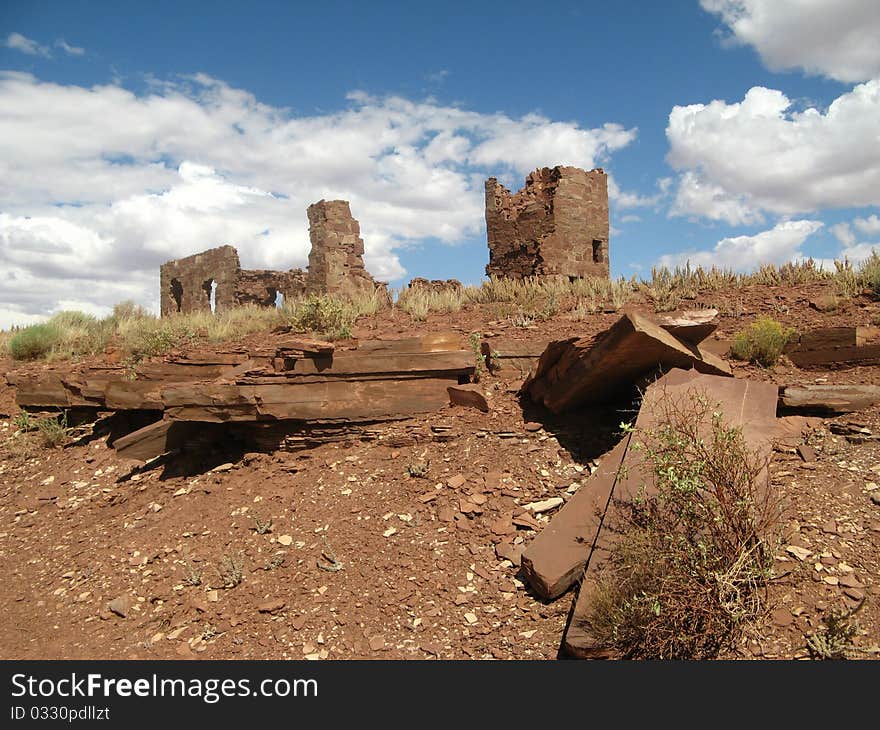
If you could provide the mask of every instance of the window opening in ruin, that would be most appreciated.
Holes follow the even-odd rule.
[[[208,279],[203,284],[203,288],[208,298],[211,313],[215,313],[216,309],[216,291],[217,285],[215,279]]]
[[[173,278],[170,283],[170,291],[172,299],[175,303],[177,312],[181,312],[182,308],[182,302],[183,288],[181,283],[177,278]]]
[[[281,309],[284,304],[284,295],[282,291],[276,290],[274,300],[274,304],[277,309]]]
[[[594,239],[592,243],[592,259],[594,263],[602,263],[602,241],[600,240]]]

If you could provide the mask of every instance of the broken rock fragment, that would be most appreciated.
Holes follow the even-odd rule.
[[[485,396],[479,386],[471,384],[464,384],[462,385],[452,385],[447,387],[447,391],[452,405],[456,405],[470,407],[485,412],[489,412],[489,405]]]
[[[815,384],[799,386],[785,386],[782,390],[780,402],[783,407],[799,411],[830,413],[844,413],[862,410],[871,406],[880,401],[880,386],[868,385],[834,385]]]
[[[108,602],[107,607],[113,613],[125,619],[131,610],[132,604],[131,596],[124,594],[115,598]]]
[[[720,357],[701,350],[699,345],[683,342],[645,315],[630,310],[609,329],[593,338],[573,339],[551,343],[541,357],[537,365],[522,386],[521,392],[558,414],[586,404],[611,400],[633,386],[641,377],[659,368],[692,368],[704,374],[731,376],[730,367]]]

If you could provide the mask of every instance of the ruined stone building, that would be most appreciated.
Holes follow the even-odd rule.
[[[528,175],[524,188],[513,194],[493,177],[486,181],[486,217],[489,257],[486,273],[491,276],[518,278],[530,276],[557,276],[572,279],[586,277],[609,277],[609,215],[606,173],[600,168],[588,171],[573,167],[558,166],[551,168],[541,168]]]
[[[369,291],[376,288],[376,283],[366,270],[363,263],[364,243],[360,236],[359,222],[352,217],[348,201],[342,200],[322,201],[307,208],[311,246],[309,257],[307,284],[309,291],[324,293],[335,293],[349,291]]]
[[[363,263],[364,244],[360,237],[359,224],[351,215],[349,203],[341,200],[327,201],[322,200],[308,208],[311,246],[308,270],[296,269],[282,271],[242,269],[236,249],[228,244],[184,258],[166,262],[160,269],[160,315],[206,311],[222,312],[232,307],[250,303],[268,307],[275,306],[284,299],[310,293],[323,294],[352,293],[368,291],[385,285],[374,280],[365,269]]]

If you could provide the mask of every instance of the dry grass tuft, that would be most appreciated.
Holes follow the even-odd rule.
[[[466,303],[466,294],[463,288],[450,287],[435,289],[419,286],[403,288],[399,293],[395,306],[408,314],[415,321],[425,321],[429,313],[450,313],[460,311]]]

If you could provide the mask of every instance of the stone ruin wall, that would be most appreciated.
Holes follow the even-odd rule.
[[[284,300],[301,295],[306,292],[306,273],[300,269],[292,269],[288,271],[260,270],[241,270],[236,287],[235,299],[237,305],[250,304],[255,304],[259,306],[272,307],[276,306],[277,295],[281,294]]]
[[[240,270],[239,258],[235,247],[225,245],[184,258],[167,262],[160,267],[160,309],[162,317],[179,312],[187,314],[202,311],[210,311],[211,282],[216,283],[215,298],[215,309],[219,312],[235,306],[235,290]]]
[[[601,167],[588,172],[574,167],[557,166],[553,168],[541,168],[528,175],[524,188],[513,194],[493,177],[486,181],[486,217],[489,257],[486,273],[491,276],[518,278],[531,276],[576,278],[591,277],[609,277],[609,225],[607,177]]]
[[[486,182],[486,217],[489,252],[487,275],[514,278],[531,276],[576,278],[609,276],[609,230],[607,178],[602,169],[587,171],[572,167],[540,168],[527,176],[525,187],[513,195],[493,177]],[[357,220],[353,218],[347,200],[322,200],[307,208],[311,246],[308,270],[294,269],[288,271],[242,270],[236,249],[227,245],[163,264],[160,270],[161,315],[210,311],[212,281],[215,285],[215,311],[219,312],[247,303],[274,307],[279,292],[285,299],[306,293],[337,294],[369,292],[386,285],[373,279],[363,265],[364,245]],[[460,287],[459,283],[414,279],[411,285],[437,290]]]
[[[211,310],[212,281],[215,285],[214,312],[221,312],[242,304],[254,304],[267,307],[274,307],[279,293],[286,299],[308,293],[325,294],[340,294],[371,290],[385,285],[374,280],[364,268],[362,256],[364,249],[357,221],[353,218],[347,201],[321,201],[309,207],[311,249],[308,270],[294,269],[288,271],[242,270],[236,249],[228,244],[187,257],[167,262],[160,267],[160,310],[162,316]]]
[[[162,316],[211,310],[211,299],[212,281],[215,286],[215,312],[225,311],[233,307],[251,303],[269,307],[275,306],[278,292],[285,298],[305,292],[305,273],[295,269],[287,272],[260,270],[241,270],[238,254],[234,247],[226,245],[183,258],[167,262],[160,267],[160,310]]]
[[[458,292],[462,290],[463,286],[460,281],[456,279],[438,280],[430,280],[420,277],[416,277],[411,280],[408,285],[409,290],[418,288],[438,293],[446,291],[451,291]]]
[[[366,270],[363,263],[364,243],[360,236],[359,222],[351,215],[349,203],[343,200],[321,200],[307,208],[311,246],[306,283],[309,292],[335,294],[349,292],[367,292],[375,290],[380,284],[374,280]]]

